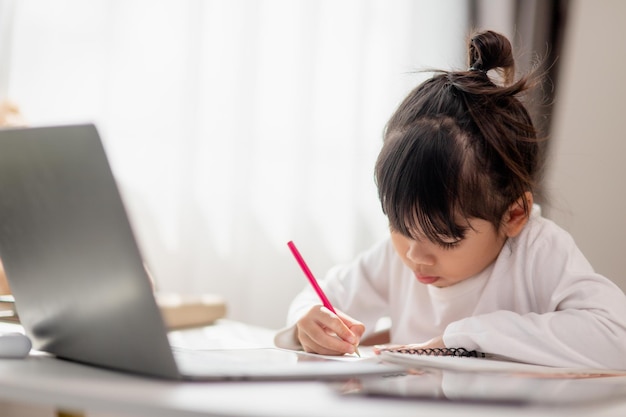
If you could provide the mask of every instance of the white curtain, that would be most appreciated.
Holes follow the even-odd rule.
[[[94,122],[99,128],[140,244],[160,290],[187,293],[216,293],[228,300],[228,317],[271,327],[282,326],[289,301],[307,283],[285,244],[293,239],[319,278],[335,263],[344,262],[386,235],[386,223],[380,209],[373,180],[373,165],[379,149],[384,125],[399,101],[426,75],[413,72],[427,67],[463,68],[467,29],[466,2],[457,0],[436,1],[428,0],[205,0],[6,0],[2,9],[13,11],[12,28],[1,33],[11,46],[1,60],[10,71],[0,91],[17,104],[30,125]]]

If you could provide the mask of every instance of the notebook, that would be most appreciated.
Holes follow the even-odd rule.
[[[407,372],[403,375],[381,378],[362,377],[334,386],[343,394],[422,400],[436,400],[477,403],[499,403],[518,406],[535,405],[553,406],[562,405],[577,406],[593,402],[606,403],[611,400],[622,399],[626,394],[626,372],[617,370],[578,368],[562,368],[515,362],[503,357],[478,351],[461,348],[422,348],[417,345],[393,345],[377,348],[381,358],[388,363],[397,363],[407,367]]]
[[[513,375],[522,375],[539,377],[568,378],[576,379],[615,376],[626,376],[626,371],[606,369],[554,367],[514,361],[502,356],[461,348],[443,348],[423,349],[407,345],[384,347],[378,349],[380,358],[387,363],[394,363],[412,369],[433,369],[472,373],[495,373]]]
[[[13,295],[20,320],[35,349],[51,353],[60,358],[136,374],[172,379],[220,380],[229,379],[287,379],[340,378],[366,374],[384,374],[397,371],[398,367],[382,364],[377,360],[354,361],[334,360],[276,348],[208,351],[173,350],[126,212],[97,129],[91,124],[0,130],[0,254]]]

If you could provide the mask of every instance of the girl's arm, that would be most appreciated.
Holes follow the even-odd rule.
[[[556,239],[542,241],[526,254],[523,265],[511,268],[510,285],[509,291],[517,291],[516,298],[521,303],[535,303],[534,312],[518,312],[501,310],[466,318],[450,324],[445,331],[443,339],[446,346],[459,346],[504,356],[514,360],[552,366],[626,369],[626,296],[613,282],[595,272],[569,236]],[[521,280],[526,286],[518,285]]]
[[[389,256],[392,252],[391,244],[388,239],[379,243],[367,251],[358,256],[356,260],[349,264],[332,268],[319,284],[337,311],[345,315],[347,321],[364,325],[365,332],[357,329],[359,340],[362,334],[365,338],[373,331],[379,318],[385,316],[388,308],[386,295],[388,282]],[[296,325],[304,317],[309,314],[323,316],[323,312],[316,310],[312,312],[315,308],[319,309],[320,299],[308,285],[293,301],[290,306],[287,319],[287,327],[280,330],[275,336],[275,344],[280,347],[292,349],[301,349],[302,345],[298,337]]]

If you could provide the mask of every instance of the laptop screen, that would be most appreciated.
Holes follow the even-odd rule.
[[[11,289],[15,297],[18,315],[35,349],[46,351],[63,358],[123,370],[171,378],[179,376],[168,342],[165,327],[154,298],[130,224],[97,130],[92,124],[12,129],[0,129],[0,253]]]

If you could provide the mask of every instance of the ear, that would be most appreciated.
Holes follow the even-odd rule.
[[[533,196],[531,192],[527,191],[517,200],[509,206],[503,217],[502,224],[502,229],[507,237],[515,237],[520,233],[528,221],[533,203]],[[528,207],[528,212],[525,211],[524,204],[524,199],[526,202],[526,207]]]

